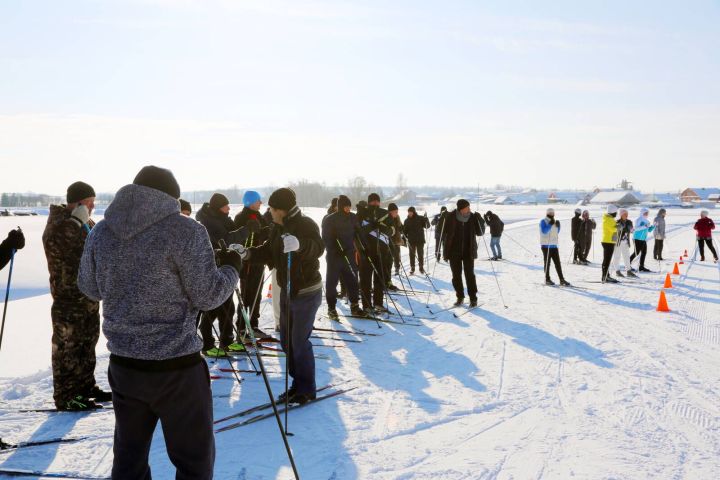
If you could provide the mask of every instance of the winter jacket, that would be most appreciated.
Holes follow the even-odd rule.
[[[399,216],[393,218],[393,224],[394,232],[391,237],[391,241],[394,245],[399,246],[405,246],[404,235],[404,231],[403,224]]]
[[[489,226],[490,232],[491,237],[500,237],[504,230],[504,224],[497,214],[491,213],[488,217],[486,214],[485,220]]]
[[[592,238],[593,234],[593,231],[596,227],[596,223],[594,219],[589,218],[587,219],[582,219],[582,220],[578,234],[578,241],[581,242],[587,241],[587,240]]]
[[[581,214],[575,213],[573,218],[571,220],[571,238],[573,242],[579,242],[579,234],[582,222]]]
[[[637,240],[646,241],[648,233],[652,232],[656,228],[650,222],[647,218],[641,215],[636,221],[635,228],[633,235],[633,239]]]
[[[430,224],[428,218],[425,216],[420,216],[416,214],[412,217],[408,217],[404,222],[403,227],[404,234],[410,244],[416,245],[425,243],[425,229],[429,228]]]
[[[105,213],[105,219],[99,222],[88,237],[80,267],[78,282],[80,289],[90,298],[103,301],[103,330],[111,354],[131,359],[160,361],[196,354],[202,349],[202,342],[196,332],[196,321],[199,311],[209,311],[219,306],[231,296],[238,281],[238,274],[232,266],[217,267],[213,250],[206,227],[180,213],[178,201],[163,192],[143,186],[131,184],[120,189]]]
[[[360,226],[360,239],[365,250],[373,254],[381,249],[389,250],[389,243],[391,238],[395,235],[396,231],[394,219],[390,216],[388,211],[379,207],[368,206],[370,207],[360,208],[357,215]]]
[[[322,289],[322,277],[319,270],[320,266],[319,260],[325,249],[318,225],[311,219],[303,215],[296,205],[288,212],[283,225],[275,225],[271,231],[269,237],[262,245],[250,248],[250,262],[254,264],[266,264],[271,269],[276,268],[277,283],[286,289],[288,275],[287,266],[288,255],[283,252],[283,242],[282,235],[291,234],[298,238],[300,245],[299,251],[293,252],[291,259],[292,263],[290,275],[291,283],[290,298],[294,298],[300,295]]]
[[[443,248],[443,257],[446,261],[452,258],[466,258],[470,257],[476,260],[478,253],[478,249],[477,236],[482,236],[485,232],[485,222],[481,215],[476,212],[471,214],[468,220],[465,223],[458,219],[459,212],[456,209],[446,213],[444,217]]]
[[[620,235],[620,243],[624,242],[630,245],[630,239],[634,230],[632,221],[628,219],[624,220],[620,218],[617,222],[617,228]]]
[[[219,243],[221,239],[228,245],[234,243],[239,243],[239,234],[236,230],[233,222],[228,215],[211,208],[207,201],[196,214],[196,220],[206,228],[211,242],[214,248],[219,248]]]
[[[321,226],[322,236],[328,260],[332,257],[335,259],[340,259],[344,262],[343,254],[349,259],[354,257],[355,251],[354,241],[359,228],[357,218],[354,213],[345,214],[344,212],[337,212],[326,216],[323,220]]]
[[[716,228],[713,220],[708,217],[704,217],[699,219],[695,224],[694,228],[697,234],[697,238],[701,238],[706,239],[712,238],[712,231]]]
[[[657,215],[653,222],[655,226],[654,238],[657,240],[664,240],[666,232],[666,225],[665,218],[661,215]]]
[[[618,230],[617,221],[615,217],[606,213],[603,216],[603,222],[602,243],[606,243],[614,245],[618,243]]]
[[[542,247],[557,248],[558,244],[560,228],[561,228],[559,220],[555,220],[553,224],[549,224],[552,219],[546,217],[541,220],[539,225],[540,233],[540,243]]]
[[[443,228],[444,220],[443,222],[444,217],[447,212],[434,215],[431,224],[436,229],[434,230],[436,242],[438,242],[443,234]]]
[[[238,242],[247,248],[261,245],[269,237],[270,228],[264,216],[258,212],[245,206],[242,211],[235,216],[234,221],[234,227],[238,232]],[[251,232],[247,225],[250,220],[258,221],[259,226],[259,231],[255,233]]]
[[[99,311],[99,305],[97,301],[83,294],[78,287],[78,271],[89,230],[91,231],[95,224],[91,219],[88,224],[88,228],[82,227],[75,221],[71,219],[71,210],[64,205],[51,205],[48,220],[42,238],[50,276],[50,290],[55,303],[65,307],[93,313]]]

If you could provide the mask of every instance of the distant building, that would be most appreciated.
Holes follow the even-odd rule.
[[[720,188],[703,188],[691,187],[683,190],[680,194],[680,200],[683,202],[687,202],[712,201],[709,197],[712,195],[720,195]]]
[[[717,202],[715,203],[720,203],[720,193],[713,193],[715,194],[710,194],[708,197],[708,201]]]
[[[621,190],[617,191],[601,191],[593,196],[589,203],[594,205],[603,204],[613,204],[619,206],[627,206],[640,204],[641,200],[636,195],[635,191],[624,191]]]

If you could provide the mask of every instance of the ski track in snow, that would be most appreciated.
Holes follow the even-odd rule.
[[[426,270],[434,273],[435,292],[427,278],[416,275],[402,281],[414,294],[392,297],[405,316],[411,313],[435,319],[411,326],[347,320],[344,325],[385,334],[379,337],[358,337],[364,342],[319,350],[329,358],[317,360],[318,386],[349,379],[355,391],[290,413],[291,444],[302,478],[329,480],[360,479],[585,479],[646,478],[699,479],[720,478],[720,355],[720,266],[699,262],[691,228],[697,211],[669,209],[665,262],[647,261],[653,272],[615,286],[590,283],[599,279],[602,250],[597,243],[589,267],[567,264],[570,252],[569,221],[573,207],[555,206],[563,225],[560,250],[565,276],[584,289],[544,288],[537,227],[545,206],[493,207],[506,221],[502,261],[487,263],[482,240],[476,269],[481,306],[455,319],[450,310],[429,316],[426,301],[438,311],[454,300],[449,265],[435,262],[432,250]],[[0,218],[9,229],[20,223],[28,236],[27,247],[16,257],[16,275],[0,360],[0,435],[5,441],[18,442],[61,437],[91,437],[71,444],[55,444],[0,453],[0,467],[102,477],[110,474],[114,415],[109,411],[88,414],[18,413],[16,409],[46,407],[52,405],[52,376],[49,367],[50,329],[46,271],[40,238],[45,218]],[[292,475],[275,421],[270,419],[217,435],[216,478],[244,480],[289,479]],[[217,418],[268,400],[261,378],[244,373],[241,386],[233,380],[213,380],[214,405]],[[155,479],[175,478],[159,427],[149,456]],[[686,248],[690,255],[666,292],[672,313],[656,313],[655,305],[666,274]],[[102,338],[98,345],[97,380],[106,387],[107,352]],[[272,325],[271,310],[263,293],[261,325]],[[285,378],[278,372],[271,375],[272,391],[280,394]],[[282,372],[284,361],[266,357],[268,371]],[[249,368],[246,357],[231,360],[237,368]],[[324,211],[310,208],[305,212],[319,221]],[[27,338],[32,338],[34,355],[26,356]],[[403,249],[403,264],[409,272],[408,250]],[[509,309],[502,306],[498,282]],[[3,269],[0,288],[4,290],[6,277]],[[317,326],[329,326],[328,320],[319,320]],[[313,339],[329,346],[337,342]],[[428,246],[435,247],[431,230]],[[219,366],[210,362],[211,373]]]

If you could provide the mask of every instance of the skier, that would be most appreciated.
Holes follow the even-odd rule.
[[[666,233],[666,224],[665,220],[666,212],[666,208],[661,208],[658,213],[653,222],[655,228],[654,235],[653,258],[656,260],[661,261],[665,260],[662,257],[663,245]]]
[[[187,201],[183,199],[179,199],[180,209],[181,213],[184,215],[189,217],[192,213],[192,208],[191,204]]]
[[[94,208],[95,192],[91,186],[83,182],[75,182],[67,188],[66,205],[51,205],[48,220],[42,238],[50,276],[50,287],[53,300],[51,314],[53,331],[52,342],[52,363],[55,406],[62,410],[84,410],[98,408],[97,402],[111,401],[111,394],[97,387],[94,372],[96,363],[95,348],[100,335],[99,302],[86,296],[78,289],[77,274],[86,239],[95,224],[90,218]]]
[[[601,281],[604,283],[618,283],[618,281],[610,275],[610,268],[614,253],[619,241],[619,233],[616,218],[618,210],[617,206],[611,204],[607,206],[607,210],[603,217],[603,229],[601,242],[603,249],[602,276]]]
[[[351,316],[366,316],[359,304],[359,286],[356,274],[358,267],[356,263],[354,240],[359,228],[356,215],[350,212],[351,202],[347,196],[340,195],[337,203],[338,211],[325,217],[322,222],[322,238],[325,245],[327,269],[325,290],[328,309],[328,317],[334,320],[338,320],[339,316],[336,309],[337,299],[336,289],[339,278],[343,278],[346,285],[351,305]]]
[[[712,232],[715,228],[715,224],[711,218],[709,218],[707,210],[702,210],[700,216],[702,217],[695,223],[694,228],[697,238],[698,246],[701,258],[700,261],[705,261],[705,255],[704,246],[707,245],[713,255],[716,264],[718,261],[718,255],[713,245]]]
[[[464,273],[468,296],[470,297],[470,307],[477,307],[477,286],[474,268],[474,262],[477,257],[478,244],[476,237],[484,235],[485,229],[485,222],[479,212],[471,212],[469,201],[461,199],[457,201],[455,210],[446,213],[443,220],[444,224],[443,236],[441,240],[443,245],[443,258],[450,263],[452,274],[452,283],[456,293],[456,299],[455,306],[461,306],[465,297],[465,291],[463,283],[463,273]]]
[[[331,200],[331,204],[328,209],[326,214],[323,218],[321,225],[327,217],[339,210],[338,205],[338,197],[333,197]],[[342,276],[340,276],[339,279],[340,288],[340,292],[336,293],[336,298],[344,299],[347,295],[344,281]]]
[[[644,266],[647,253],[647,234],[653,231],[655,227],[649,220],[649,210],[646,208],[642,208],[639,216],[636,221],[633,236],[635,250],[630,258],[631,263],[638,255],[640,259],[639,270],[641,272],[652,272]]]
[[[541,250],[543,254],[545,278],[546,285],[555,285],[550,276],[550,260],[554,263],[556,271],[558,275],[560,285],[565,286],[570,286],[570,283],[565,280],[562,272],[558,244],[560,228],[560,222],[554,218],[555,213],[553,208],[547,208],[546,215],[539,223]]]
[[[203,341],[203,352],[206,356],[213,357],[225,356],[233,343],[233,319],[235,308],[232,291],[221,305],[209,311],[204,311],[201,315],[199,326],[200,333]],[[227,243],[233,243],[239,237],[233,222],[229,216],[230,207],[228,198],[220,193],[214,193],[208,202],[204,203],[196,215],[196,220],[206,228],[212,247],[217,250],[220,248],[220,239]],[[215,339],[213,333],[213,323],[217,318],[219,334],[218,346],[215,345]],[[234,344],[234,349],[238,348],[239,344]]]
[[[401,246],[405,246],[406,239],[404,234],[402,221],[400,220],[398,206],[394,203],[390,203],[388,206],[388,211],[393,223],[394,232],[390,239],[390,248],[396,277],[400,275],[401,257]]]
[[[208,368],[200,353],[202,343],[196,333],[196,320],[199,310],[211,310],[224,303],[237,284],[242,261],[237,253],[230,251],[219,252],[216,259],[206,229],[199,223],[179,213],[180,188],[170,170],[149,166],[139,172],[133,183],[120,188],[104,216],[88,237],[79,270],[78,285],[83,293],[96,301],[103,300],[103,330],[110,353],[108,376],[112,391],[115,420],[112,479],[150,479],[151,475],[148,459],[156,426],[160,420],[168,454],[176,468],[176,478],[212,479],[215,454],[213,430],[213,405]]]
[[[442,253],[440,248],[441,244],[441,239],[443,235],[444,216],[447,211],[447,207],[443,206],[442,205],[440,213],[435,215],[431,223],[435,230],[435,252],[436,260],[440,262]]]
[[[380,196],[376,193],[372,193],[368,196],[367,207],[362,208],[359,204],[358,217],[361,234],[357,236],[361,251],[360,278],[361,296],[364,310],[368,313],[387,313],[388,311],[383,304],[385,290],[399,290],[391,282],[386,269],[391,264],[392,259],[389,247],[390,239],[395,233],[392,219],[387,210],[380,208]]]
[[[403,231],[408,243],[410,263],[410,275],[414,274],[415,270],[416,256],[420,274],[425,274],[424,263],[425,230],[429,228],[430,224],[426,214],[422,217],[418,216],[415,207],[411,206],[408,210],[408,215],[403,224]]]
[[[19,228],[9,232],[7,237],[0,245],[0,269],[4,268],[10,260],[14,251],[24,248],[25,244],[25,238],[22,230]]]
[[[315,362],[312,344],[309,340],[317,311],[322,301],[322,278],[319,271],[319,259],[325,249],[317,223],[302,214],[296,203],[295,193],[290,188],[280,188],[272,193],[268,201],[276,225],[271,231],[270,236],[262,245],[246,249],[241,245],[232,246],[240,253],[242,258],[253,263],[266,264],[277,269],[278,282],[285,287],[290,276],[290,292],[286,287],[282,289],[280,332],[282,349],[289,357],[289,374],[293,379],[291,388],[281,396],[279,401],[303,404],[316,398]],[[290,258],[291,268],[288,273],[288,258]]]
[[[238,334],[237,345],[230,349],[237,352],[237,346],[241,348],[242,338],[246,335],[244,318],[241,311],[243,307],[248,310],[252,327],[256,338],[266,338],[271,337],[259,328],[260,306],[260,290],[263,284],[265,268],[263,264],[246,264],[240,278],[242,302],[237,311],[237,330]],[[243,209],[234,217],[234,226],[238,229],[240,237],[235,243],[240,243],[247,248],[261,245],[269,236],[270,229],[264,217],[260,213],[262,202],[261,195],[256,191],[249,190],[243,194]]]
[[[500,244],[501,237],[504,230],[504,224],[497,214],[496,214],[491,211],[487,211],[484,218],[490,229],[490,233],[491,237],[490,246],[493,256],[490,260],[502,260],[502,250]]]
[[[627,209],[621,208],[619,212],[620,217],[617,221],[618,238],[616,247],[614,251],[612,264],[617,276],[622,277],[624,276],[620,269],[620,258],[622,255],[627,277],[637,277],[631,265],[630,246],[630,241],[633,231],[633,223],[628,217],[629,213]]]
[[[596,223],[594,219],[590,218],[589,212],[588,210],[584,210],[581,217],[582,221],[578,233],[578,239],[581,249],[581,253],[579,263],[583,265],[589,265],[588,256],[592,248],[593,238],[593,232],[596,227]]]
[[[580,243],[579,234],[582,223],[582,219],[581,216],[582,212],[580,208],[575,208],[574,215],[571,221],[571,238],[573,242],[573,264],[581,264],[582,255],[581,257],[582,248]]]

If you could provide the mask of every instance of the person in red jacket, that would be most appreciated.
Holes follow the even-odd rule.
[[[704,248],[705,243],[712,253],[715,261],[717,264],[718,258],[717,253],[713,245],[712,232],[715,228],[715,225],[712,219],[708,217],[708,210],[701,210],[701,218],[696,223],[694,227],[697,234],[698,247],[700,252],[701,261],[705,261]]]

